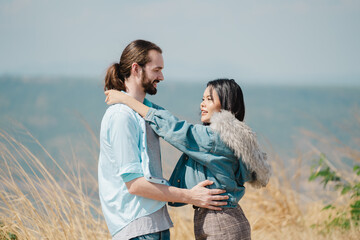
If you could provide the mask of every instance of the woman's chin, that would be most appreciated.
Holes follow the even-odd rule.
[[[209,124],[210,123],[210,119],[209,119],[205,117],[201,117],[201,122],[204,124]]]

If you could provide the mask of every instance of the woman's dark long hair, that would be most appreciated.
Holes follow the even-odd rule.
[[[215,90],[220,99],[221,109],[227,110],[234,114],[239,121],[243,121],[245,116],[245,106],[244,102],[243,93],[240,86],[232,79],[221,78],[223,79],[219,79],[213,80],[208,82],[206,86],[210,88],[210,94],[213,99],[212,93]]]

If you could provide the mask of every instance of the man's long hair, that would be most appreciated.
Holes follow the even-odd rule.
[[[153,43],[145,40],[136,40],[127,45],[127,46],[122,53],[119,63],[115,63],[111,65],[108,69],[105,77],[105,81],[104,90],[108,90],[113,89],[126,91],[125,80],[126,78],[130,77],[131,73],[131,68],[133,63],[137,63],[141,67],[145,67],[146,64],[151,61],[147,53],[151,50],[155,50],[162,54],[162,49]]]

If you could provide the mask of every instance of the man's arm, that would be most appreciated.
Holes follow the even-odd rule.
[[[209,189],[204,187],[213,183],[208,180],[202,182],[197,185],[191,189],[183,189],[165,185],[160,184],[152,183],[148,181],[143,177],[139,177],[126,183],[129,193],[132,194],[160,201],[169,202],[177,202],[186,203],[198,206],[204,208],[215,210],[221,210],[220,206],[226,205],[228,203],[220,200],[225,200],[229,197],[225,195],[217,195],[225,192],[225,190],[217,189]]]
[[[227,199],[229,196],[217,195],[225,192],[224,190],[210,189],[204,187],[213,183],[209,181],[205,181],[190,189],[183,189],[165,185],[152,183],[148,181],[143,177],[133,178],[127,174],[133,174],[142,175],[142,170],[139,157],[140,155],[140,151],[138,145],[139,137],[137,134],[139,128],[130,113],[125,110],[113,115],[110,122],[109,135],[109,142],[112,147],[114,160],[113,164],[120,170],[116,174],[121,175],[126,183],[129,193],[151,199],[168,202],[179,202],[191,204],[201,207],[217,210],[221,210],[221,208],[215,206],[227,205],[227,202],[215,202],[217,201]]]

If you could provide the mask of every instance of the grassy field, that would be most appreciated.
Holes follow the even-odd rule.
[[[3,131],[0,132],[0,240],[11,239],[111,239],[102,215],[97,194],[97,181],[96,176],[97,158],[86,162],[74,155],[69,167],[63,167],[42,148],[46,159],[42,159],[30,151],[25,145]],[[286,164],[269,151],[274,173],[267,187],[258,191],[248,186],[245,197],[239,202],[251,224],[253,239],[357,239],[360,235],[360,226],[351,221],[347,229],[339,227],[324,227],[324,223],[340,212],[348,215],[350,197],[346,194],[341,194],[329,184],[324,189],[319,181],[309,182],[311,161],[319,157],[321,151],[309,143],[308,152],[304,152],[295,159],[289,159]],[[172,240],[193,239],[193,210],[191,205],[179,208],[170,208],[170,213],[175,226],[171,231]],[[360,153],[356,150],[343,146],[333,147],[332,142],[327,142],[329,149],[328,159],[332,159],[332,169],[351,182],[359,182],[359,177],[348,167],[336,164],[345,156],[360,164]],[[330,202],[336,205],[335,209],[322,210]],[[34,143],[41,147],[35,138],[31,138]]]

